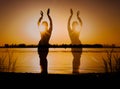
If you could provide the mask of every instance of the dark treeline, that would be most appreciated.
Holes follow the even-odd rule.
[[[100,44],[96,44],[92,45],[88,44],[82,44],[78,45],[74,44],[75,45],[69,44],[70,45],[64,44],[60,45],[50,45],[50,47],[55,48],[100,48],[104,47]]]
[[[111,48],[115,47],[114,48],[118,46],[112,45],[111,46],[109,45],[95,44],[78,44],[80,45],[73,44],[75,45],[69,44],[60,44],[62,45],[54,44],[51,44],[47,45],[38,45],[42,47],[56,48],[82,48],[80,47],[85,48]],[[14,44],[8,45],[10,44],[6,44],[3,46],[0,47],[3,48],[35,48],[39,46],[37,45],[33,45],[19,44]]]
[[[32,45],[20,44],[14,44],[8,45],[10,44],[6,44],[2,47],[5,48],[30,48],[34,47],[33,48],[38,46],[36,45]]]

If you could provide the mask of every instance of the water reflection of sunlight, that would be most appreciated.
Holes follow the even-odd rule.
[[[55,73],[60,74],[68,74],[72,73],[72,54],[69,52],[56,52],[58,53],[54,52],[50,52],[48,55],[48,71],[49,73],[53,73],[57,74]]]
[[[33,49],[35,48],[27,48],[29,49],[25,48],[15,49],[16,48],[13,48],[9,49],[9,51],[13,51],[14,53],[14,58],[17,58],[17,61],[15,67],[15,72],[21,72],[26,73],[24,72],[36,73],[40,73],[41,71],[39,63],[40,62],[38,53],[37,52],[37,48]],[[48,61],[48,73],[61,74],[71,74],[72,72],[72,65],[73,57],[71,52],[67,50],[71,50],[69,48],[67,49],[57,49],[51,48],[49,52],[47,57]],[[94,73],[104,72],[104,67],[102,59],[102,57],[106,57],[106,52],[103,52],[107,49],[86,49],[88,48],[84,49],[83,50],[80,61],[81,62],[79,72],[82,73],[91,73],[96,72]],[[0,57],[4,54],[6,53],[5,49],[0,49]],[[118,52],[120,56],[120,49],[116,49],[118,55]],[[99,52],[96,52],[97,51]]]
[[[16,56],[20,58],[19,59],[17,62],[16,68],[16,72],[34,72],[32,73],[36,72],[34,73],[40,73],[39,60],[39,58],[37,54],[35,53],[37,52],[27,52],[29,51],[21,53],[16,53]]]

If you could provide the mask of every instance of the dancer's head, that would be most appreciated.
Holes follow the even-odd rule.
[[[47,21],[43,21],[41,25],[40,26],[40,32],[43,33],[47,30],[48,30],[48,25]]]
[[[72,29],[75,30],[77,30],[78,26],[78,22],[77,21],[73,21],[72,25]]]
[[[43,21],[42,24],[42,25],[44,28],[44,30],[47,30],[48,28],[48,22],[47,21]]]

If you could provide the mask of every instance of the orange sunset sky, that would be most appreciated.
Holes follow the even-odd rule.
[[[48,20],[46,13],[48,8],[50,8],[50,16],[52,17],[53,23],[53,30],[50,41],[51,44],[69,44],[70,40],[67,29],[67,22],[70,15],[70,8],[72,8],[74,12],[74,17],[73,15],[72,21],[77,20],[76,16],[76,12],[80,9],[80,16],[83,22],[83,26],[80,35],[80,39],[83,44],[94,44],[98,43],[103,44],[115,44],[120,45],[120,1],[118,0],[0,0],[0,45],[2,45],[6,43],[11,44],[17,44],[21,43],[30,44],[38,44],[39,39],[40,41],[40,36],[39,31],[37,26],[37,22],[40,16],[40,10],[43,10],[44,14],[44,20]]]

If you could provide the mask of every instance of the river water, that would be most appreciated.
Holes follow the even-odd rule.
[[[41,71],[40,65],[39,56],[37,52],[37,48],[0,48],[0,71],[3,72],[11,72],[34,73],[40,73]],[[82,50],[82,54],[80,60],[80,65],[79,72],[82,73],[98,73],[105,72],[105,65],[102,58],[107,59],[107,55],[106,51],[110,51],[109,52],[113,49],[107,48],[83,48]],[[47,58],[48,62],[48,73],[57,74],[72,74],[73,60],[73,56],[70,48],[65,49],[63,48],[50,48]],[[113,55],[117,55],[120,56],[120,48],[114,48],[113,53]],[[113,59],[113,66],[114,64],[114,57]]]

